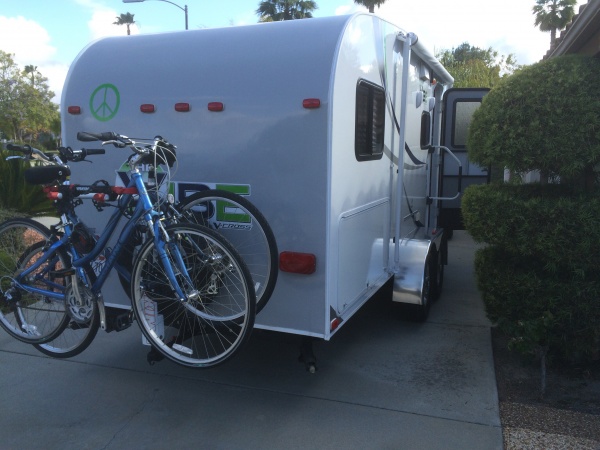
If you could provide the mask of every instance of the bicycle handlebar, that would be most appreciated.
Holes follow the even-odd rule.
[[[176,146],[170,143],[161,136],[155,136],[153,140],[153,144],[145,143],[141,145],[128,137],[112,132],[104,132],[98,133],[81,131],[77,133],[77,139],[85,142],[102,141],[102,145],[111,144],[119,148],[129,147],[138,157],[137,163],[148,164],[166,164],[171,168],[176,161]],[[150,139],[142,139],[142,141],[146,141]]]
[[[15,151],[19,152],[24,153],[27,159],[31,158],[35,155],[39,156],[42,159],[46,161],[51,161],[51,158],[42,151],[32,147],[29,145],[24,145],[22,146],[8,143],[6,146],[7,149],[11,151]]]
[[[116,133],[110,132],[95,133],[89,132],[77,132],[77,139],[84,142],[105,141],[121,140],[122,137]]]

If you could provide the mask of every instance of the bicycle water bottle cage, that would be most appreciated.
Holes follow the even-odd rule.
[[[42,185],[58,183],[62,183],[71,173],[69,168],[64,166],[44,166],[40,167],[33,167],[25,170],[23,175],[27,183],[34,185]]]

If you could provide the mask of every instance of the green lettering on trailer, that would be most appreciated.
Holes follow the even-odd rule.
[[[237,212],[237,209],[233,208],[231,204],[225,201],[216,201],[216,211],[217,221],[222,222],[247,223],[251,223],[251,217],[247,214]],[[250,186],[246,185],[238,185],[216,184],[216,189],[228,191],[240,195],[250,195]]]

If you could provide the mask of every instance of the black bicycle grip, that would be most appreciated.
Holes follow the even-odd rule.
[[[21,152],[27,154],[31,154],[32,152],[32,147],[28,145],[21,146],[19,145],[11,144],[7,144],[6,146],[7,150]]]
[[[115,133],[111,132],[96,133],[86,132],[77,132],[77,140],[86,142],[101,141],[105,141],[118,140],[119,136]]]
[[[86,148],[82,149],[82,154],[83,152],[84,157],[88,155],[94,155],[105,154],[107,150],[103,149],[84,149]]]

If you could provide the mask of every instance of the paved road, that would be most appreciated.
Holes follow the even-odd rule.
[[[319,371],[311,376],[297,360],[299,345],[298,337],[258,331],[242,354],[226,364],[210,370],[183,369],[167,361],[149,367],[136,325],[121,333],[101,333],[88,350],[73,360],[51,360],[0,331],[0,404],[2,409],[0,449],[247,449],[503,449],[489,329],[472,275],[473,244],[466,234],[457,232],[450,245],[450,259],[442,297],[434,306],[427,324],[414,324],[399,320],[388,303],[376,297],[348,322],[331,341],[315,343]]]

